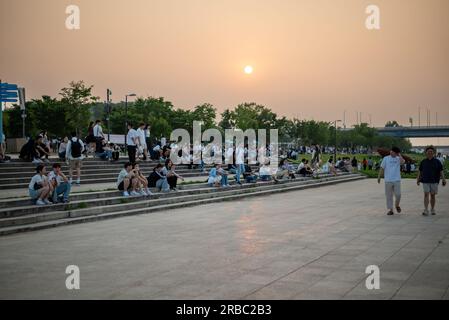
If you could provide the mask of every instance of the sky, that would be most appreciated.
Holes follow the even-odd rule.
[[[345,118],[347,126],[355,125],[358,111],[365,123],[371,121],[373,126],[382,126],[390,119],[408,126],[410,116],[418,125],[418,108],[422,107],[421,124],[426,124],[426,107],[432,111],[431,123],[435,125],[438,112],[438,124],[449,124],[449,0],[159,0],[0,0],[0,77],[3,82],[16,83],[26,88],[28,98],[37,98],[43,95],[57,96],[60,90],[73,80],[82,80],[94,86],[94,93],[104,101],[107,87],[111,89],[113,101],[123,101],[126,93],[135,93],[140,96],[163,96],[177,107],[189,109],[206,102],[213,104],[220,112],[244,102],[254,102],[267,106],[281,116],[328,121]],[[380,30],[368,30],[365,25],[367,5],[376,4],[380,10]],[[77,5],[80,10],[80,30],[70,30],[65,27],[67,5]],[[249,75],[242,71],[248,64],[255,70]]]

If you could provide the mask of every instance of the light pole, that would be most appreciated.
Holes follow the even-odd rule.
[[[133,93],[129,94],[128,93],[125,97],[125,131],[124,135],[125,153],[127,149],[127,143],[126,138],[127,134],[128,120],[128,97],[134,97],[137,95]]]
[[[111,104],[110,95],[112,95],[112,93],[110,89],[107,89],[107,99],[106,104],[107,110],[107,117],[108,135],[108,141],[110,141],[110,131],[111,133],[110,124],[111,108]]]
[[[340,120],[336,120],[334,121],[335,131],[335,137],[334,144],[335,142],[334,149],[334,158],[333,160],[335,164],[337,160],[337,123],[339,122],[343,122]]]

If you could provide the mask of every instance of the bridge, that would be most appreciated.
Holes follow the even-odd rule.
[[[397,137],[402,138],[432,138],[449,137],[449,126],[438,126],[404,127],[398,126],[400,127],[389,127],[377,128],[377,130],[380,135]]]
[[[379,134],[385,136],[389,136],[401,138],[438,138],[449,137],[449,125],[444,126],[427,126],[405,127],[401,126],[395,127],[381,127],[376,128]],[[343,131],[349,131],[354,129],[352,128],[340,129]]]

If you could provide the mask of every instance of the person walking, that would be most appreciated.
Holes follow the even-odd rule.
[[[424,198],[424,210],[422,214],[425,216],[429,216],[429,201],[431,206],[431,214],[434,215],[436,214],[435,208],[436,200],[436,196],[438,193],[438,188],[440,180],[441,178],[442,182],[442,186],[446,186],[446,180],[444,174],[444,169],[439,159],[435,157],[436,149],[432,146],[428,146],[425,151],[426,155],[426,159],[422,160],[419,167],[419,171],[417,179],[417,185],[423,184]]]
[[[382,175],[384,175],[385,185],[385,191],[387,207],[388,210],[387,215],[394,215],[393,206],[393,195],[395,198],[395,207],[397,212],[401,213],[402,210],[400,206],[401,194],[401,166],[406,162],[402,156],[398,147],[393,147],[391,151],[390,150],[390,155],[383,158],[379,172],[378,179],[378,183],[380,184]]]

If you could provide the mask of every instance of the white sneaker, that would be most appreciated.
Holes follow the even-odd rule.
[[[48,199],[44,199],[43,201],[46,205],[50,205],[51,203]]]
[[[129,194],[132,196],[140,196],[141,194],[135,191],[133,191]]]
[[[429,210],[428,209],[424,209],[423,213],[421,213],[425,216],[428,216],[429,214]]]
[[[130,196],[128,192],[126,191],[124,191],[123,194],[124,197],[129,197]]]
[[[139,192],[141,193],[140,194],[143,196],[148,196],[148,194],[143,190]]]
[[[436,215],[436,210],[435,209],[431,209],[431,215]]]
[[[34,159],[33,159],[32,163],[35,164],[41,164],[42,162],[42,160],[36,158]]]
[[[39,198],[36,202],[36,205],[42,206],[40,205],[46,205],[46,203],[40,199]]]
[[[147,188],[146,192],[148,196],[150,196],[155,195],[150,191],[151,190]]]

